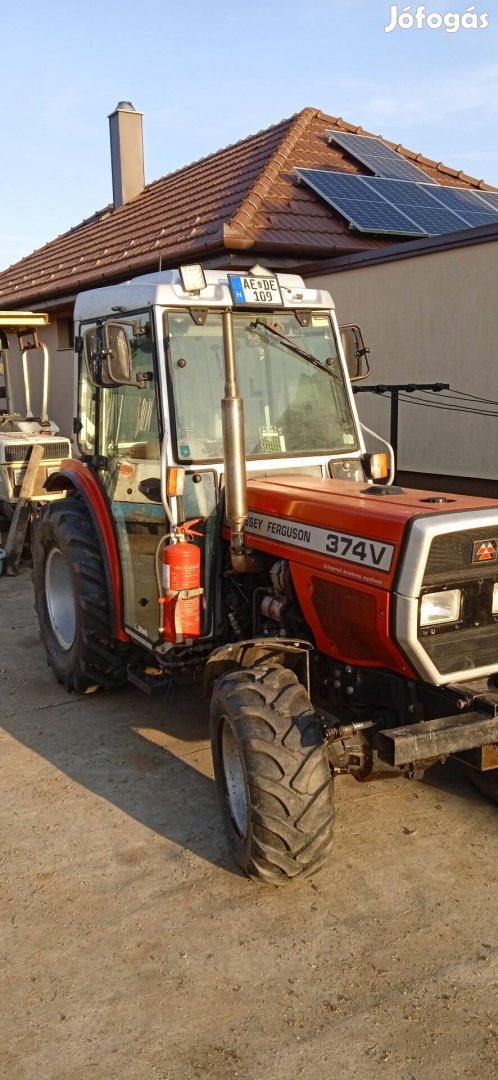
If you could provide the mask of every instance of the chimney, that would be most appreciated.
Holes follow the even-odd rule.
[[[145,187],[142,123],[142,113],[136,111],[129,101],[120,101],[113,113],[109,115],[113,200],[115,208],[124,205],[141,193]]]

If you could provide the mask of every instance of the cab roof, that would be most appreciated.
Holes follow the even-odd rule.
[[[120,311],[134,311],[152,306],[205,307],[233,308],[240,311],[249,306],[234,304],[228,284],[228,274],[237,272],[205,269],[206,287],[197,293],[184,291],[179,270],[160,271],[134,278],[121,284],[95,289],[77,295],[74,316],[77,322],[90,320],[109,315],[116,317]],[[279,282],[284,308],[321,308],[329,310],[335,306],[327,290],[306,287],[302,278],[295,274],[271,273]],[[240,271],[240,276],[251,276],[249,272]]]

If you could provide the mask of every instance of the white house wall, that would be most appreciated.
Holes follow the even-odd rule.
[[[485,243],[342,271],[307,275],[307,284],[329,289],[335,301],[339,323],[359,322],[371,349],[372,374],[367,384],[419,382],[423,383],[446,382],[454,389],[498,400],[498,240]],[[403,470],[492,479],[498,478],[498,416],[492,418],[400,403],[398,467]],[[362,393],[356,398],[361,420],[388,438],[390,414],[388,399]],[[435,394],[434,403],[444,404]]]

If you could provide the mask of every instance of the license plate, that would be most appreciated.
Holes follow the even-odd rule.
[[[282,306],[283,303],[278,282],[274,276],[257,276],[228,274],[228,281],[231,294],[234,304],[248,304],[252,306]]]

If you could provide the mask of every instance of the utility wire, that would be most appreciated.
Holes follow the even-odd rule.
[[[441,403],[434,403],[419,399],[402,395],[399,395],[399,400],[405,403],[411,403],[428,408],[434,408],[447,411],[460,412],[479,415],[492,416],[498,416],[498,412],[494,412],[489,410],[480,409],[476,407],[460,405],[453,405]]]
[[[498,400],[488,398],[452,388],[448,386],[437,390],[437,383],[433,389],[414,384],[413,390],[406,385],[399,386],[398,395],[402,401],[402,394],[410,392],[410,401],[414,392],[422,394],[432,400],[434,399],[434,394],[437,393],[438,400],[442,399],[447,402],[454,402],[454,408],[463,407],[467,401],[470,407],[472,402],[498,407]],[[367,385],[361,388],[355,389],[355,393],[364,392],[371,392],[379,396],[385,397],[397,388],[389,386],[371,388]],[[430,407],[443,407],[440,405],[434,404]],[[419,403],[423,403],[419,398]]]
[[[492,400],[494,399],[483,398],[477,395],[475,395],[469,392],[458,390],[452,387],[450,391],[457,395],[473,399],[480,400],[488,401],[491,403],[498,405],[498,401]]]
[[[465,401],[481,403],[492,405],[498,407],[498,400],[483,397],[460,391],[450,391],[447,393],[443,393],[437,396],[446,399],[453,400],[464,403]],[[427,392],[423,391],[421,392],[425,394]]]
[[[399,399],[400,402],[416,405],[426,408],[465,413],[472,415],[476,415],[494,417],[498,417],[498,412],[494,412],[461,405],[453,405],[436,402],[431,402],[411,396],[400,394]]]
[[[476,415],[494,417],[498,417],[498,412],[483,409],[479,409],[475,406],[463,404],[465,397],[459,398],[449,398],[449,401],[454,401],[454,404],[444,403],[440,401],[441,397],[445,398],[445,395],[438,391],[438,401],[426,400],[415,396],[411,391],[409,395],[400,391],[397,396],[399,401],[404,403],[413,404],[428,408],[449,411],[467,413],[471,415]],[[498,406],[498,402],[496,402],[491,399],[482,399],[475,397],[476,402],[482,402]],[[376,390],[377,396],[383,397],[390,396],[390,390]],[[428,393],[432,398],[433,394],[430,392],[420,391],[422,393]]]
[[[466,412],[484,414],[493,416],[498,415],[498,412],[490,409],[484,409],[477,404],[453,404],[442,402],[435,403],[416,397],[408,397],[403,395],[399,395],[400,400],[408,401],[413,400],[418,404],[430,408],[438,408],[450,411]]]

